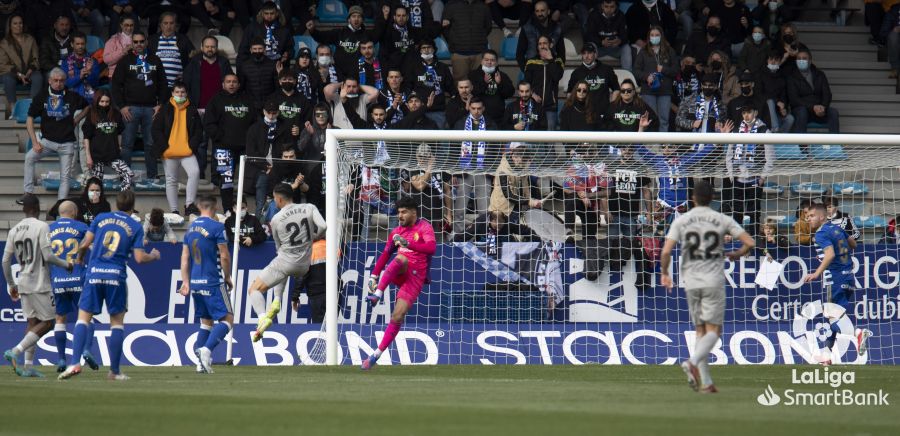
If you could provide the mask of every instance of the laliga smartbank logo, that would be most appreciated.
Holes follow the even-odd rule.
[[[858,392],[852,389],[856,381],[855,371],[846,371],[832,370],[825,367],[821,369],[805,370],[792,369],[791,376],[791,387],[777,393],[770,383],[761,395],[757,396],[757,402],[761,405],[769,407],[780,405],[785,406],[889,406],[889,394],[881,389],[875,392]],[[817,387],[824,387],[832,389],[818,392],[809,392]]]

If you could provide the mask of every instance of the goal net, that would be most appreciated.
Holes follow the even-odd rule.
[[[693,207],[689,194],[696,180],[710,181],[717,190],[711,207],[733,217],[756,241],[757,248],[735,263],[724,259],[727,302],[722,338],[713,353],[715,364],[814,363],[823,360],[850,364],[899,363],[900,275],[895,217],[900,213],[895,185],[900,167],[899,137],[851,135],[662,134],[656,133],[329,131],[323,170],[327,231],[326,318],[314,340],[297,345],[300,362],[357,365],[377,348],[390,321],[400,289],[393,284],[374,308],[366,302],[367,282],[393,228],[398,225],[397,199],[410,196],[418,205],[418,217],[428,221],[438,243],[428,270],[428,280],[410,308],[395,342],[382,354],[379,364],[672,364],[688,357],[694,346],[694,332],[681,286],[669,293],[659,283],[659,255],[671,222]],[[820,266],[814,232],[805,218],[808,205],[825,204],[827,221],[841,227],[857,246],[836,249],[836,260],[852,264],[853,281],[848,303],[841,302],[829,271],[807,283],[804,279]],[[862,330],[871,331],[866,354],[860,354],[855,337]],[[680,248],[673,255],[672,275],[679,285]],[[740,243],[726,240],[726,249]]]

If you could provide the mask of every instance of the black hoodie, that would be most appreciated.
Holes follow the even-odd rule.
[[[246,94],[240,91],[231,94],[224,90],[220,90],[208,103],[203,118],[203,123],[205,132],[216,148],[228,148],[232,150],[244,150],[248,131],[250,127],[259,117],[252,101]]]

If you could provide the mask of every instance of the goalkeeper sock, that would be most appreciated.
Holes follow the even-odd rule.
[[[32,367],[35,353],[35,344],[30,347],[24,350],[24,366],[26,370]]]
[[[265,295],[261,292],[255,291],[249,293],[249,302],[259,318],[261,318],[265,316],[267,312],[266,306]]]
[[[199,332],[198,331],[195,343],[195,348],[203,347],[206,343],[210,335],[210,333],[214,326],[203,324],[201,323]]]
[[[14,353],[17,355],[23,353],[37,343],[40,338],[37,334],[29,330],[20,342],[14,349]]]
[[[81,357],[81,353],[77,352],[77,350],[83,350],[85,346],[87,338],[87,334],[89,329],[88,323],[80,320],[77,321],[74,329],[73,350],[72,359],[69,365],[76,365],[80,364]]]
[[[394,340],[399,332],[403,322],[397,322],[391,321],[388,326],[383,337],[381,342],[378,347],[380,351],[386,350]]]
[[[204,346],[211,351],[222,341],[231,329],[232,325],[226,322],[219,322],[213,327],[211,332]]]
[[[116,375],[120,374],[120,364],[124,339],[124,326],[111,326],[111,333],[109,345],[110,357],[111,358],[110,371]]]
[[[66,328],[65,324],[61,324],[57,323],[54,328],[54,337],[56,345],[59,360],[63,361],[67,358],[65,352],[67,339],[66,336]]]
[[[378,290],[384,291],[394,280],[398,276],[402,274],[402,270],[405,266],[399,262],[395,259],[386,267],[384,271],[378,284]]]
[[[706,358],[715,346],[718,340],[718,335],[712,332],[708,332],[698,339],[695,345],[695,352],[691,359],[691,363],[698,367],[700,360]]]
[[[698,365],[698,369],[700,376],[700,382],[701,386],[707,386],[713,384],[711,374],[709,368],[709,354],[699,361]]]

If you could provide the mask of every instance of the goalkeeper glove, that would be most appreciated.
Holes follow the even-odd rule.
[[[367,286],[370,293],[374,293],[377,289],[378,281],[378,276],[373,274],[369,278]]]
[[[400,246],[404,247],[404,248],[408,246],[408,242],[405,238],[398,234],[397,234],[393,236],[393,241],[395,245],[396,246]]]

